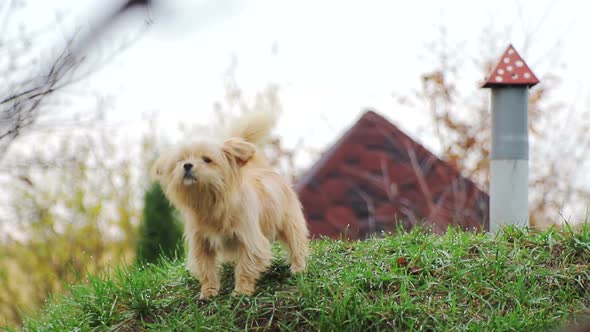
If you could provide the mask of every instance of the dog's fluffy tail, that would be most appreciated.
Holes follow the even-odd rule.
[[[230,123],[230,129],[229,134],[233,137],[238,137],[243,139],[248,142],[259,145],[265,142],[269,137],[272,130],[275,126],[277,122],[277,112],[270,111],[253,111],[247,112]]]

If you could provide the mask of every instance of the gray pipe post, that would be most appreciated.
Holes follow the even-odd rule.
[[[529,146],[528,139],[528,122],[529,88],[536,85],[539,81],[511,44],[509,45],[482,87],[491,89],[492,140],[490,170],[490,232],[496,233],[504,225],[511,224],[521,226],[529,226],[528,203]]]

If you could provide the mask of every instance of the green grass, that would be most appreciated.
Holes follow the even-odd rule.
[[[509,228],[497,237],[451,230],[442,236],[417,231],[360,242],[322,240],[314,242],[309,271],[303,275],[291,275],[284,261],[278,258],[259,283],[257,295],[250,297],[232,297],[230,293],[233,282],[230,268],[224,268],[222,294],[216,299],[206,302],[198,301],[199,283],[185,272],[182,262],[167,262],[145,268],[123,268],[115,271],[108,277],[90,277],[87,284],[72,287],[70,295],[50,301],[42,313],[26,321],[24,329],[35,331],[90,331],[191,330],[232,331],[236,330],[355,331],[397,330],[402,331],[542,331],[556,328],[584,316],[590,306],[590,232],[586,226],[579,232],[553,230],[538,232]]]

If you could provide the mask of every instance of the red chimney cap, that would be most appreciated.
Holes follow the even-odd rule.
[[[511,44],[510,44],[486,80],[482,87],[486,88],[508,86],[528,86],[529,88],[539,83],[539,81],[532,71]]]

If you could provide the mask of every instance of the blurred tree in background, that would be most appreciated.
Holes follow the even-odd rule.
[[[142,34],[147,25],[142,23],[131,39],[116,37],[90,54],[84,49],[93,43],[99,35],[130,8],[147,5],[145,1],[122,1],[90,28],[83,33],[59,29],[65,16],[63,12],[47,13],[47,22],[28,21],[20,14],[34,5],[22,0],[8,0],[0,3],[0,51],[2,55],[0,66],[0,184],[3,189],[0,193],[0,325],[19,323],[22,314],[39,306],[50,294],[62,292],[69,284],[83,280],[86,274],[104,271],[110,266],[126,262],[132,257],[137,235],[139,198],[143,191],[145,175],[141,174],[130,153],[121,154],[113,130],[106,132],[101,116],[106,104],[104,99],[99,99],[97,109],[63,107],[77,98],[68,88],[101,69]]]
[[[8,204],[2,207],[4,214],[1,226],[7,230],[0,241],[0,321],[19,322],[21,314],[37,307],[51,294],[63,292],[69,284],[82,282],[87,274],[107,271],[109,266],[115,266],[129,261],[134,255],[133,249],[137,241],[137,228],[141,203],[140,198],[145,187],[144,179],[146,175],[136,169],[136,162],[141,156],[124,153],[119,149],[112,130],[106,131],[102,130],[92,131],[86,130],[67,134],[52,133],[34,143],[35,148],[27,155],[36,162],[26,163],[12,170],[13,175],[2,184],[10,191]]]
[[[428,48],[430,54],[434,59],[435,66],[421,74],[421,87],[409,96],[400,96],[399,101],[414,108],[426,110],[434,127],[430,134],[434,135],[440,147],[440,157],[455,167],[485,190],[489,190],[489,162],[491,142],[491,115],[489,109],[489,91],[479,85],[490,72],[511,38],[510,29],[502,33],[490,27],[482,31],[477,57],[468,57],[465,44],[453,40],[447,34],[445,29],[441,26],[439,38],[432,41]],[[585,152],[590,148],[589,125],[590,110],[577,108],[571,100],[558,99],[555,92],[559,89],[560,75],[563,65],[559,60],[558,47],[544,51],[541,60],[527,55],[533,34],[525,35],[524,50],[517,49],[542,81],[530,90],[529,119],[530,146],[529,205],[531,225],[542,228],[558,223],[563,218],[561,214],[565,207],[579,216],[585,213],[585,204],[590,196],[590,189],[580,179],[578,167],[586,157]],[[472,85],[464,85],[469,72],[475,73],[481,82],[474,81]],[[570,161],[564,164],[564,156]]]
[[[165,196],[159,183],[153,183],[145,194],[142,220],[139,229],[139,239],[136,259],[138,263],[156,263],[162,256],[171,259],[182,257],[182,225],[180,221],[176,216],[175,210]]]
[[[57,38],[52,34],[67,16],[64,12],[57,11],[45,17],[53,17],[53,21],[44,22],[45,26],[39,26],[38,22],[27,21],[17,15],[24,9],[35,5],[22,0],[6,0],[0,3],[0,49],[3,61],[0,61],[0,134],[0,161],[18,139],[38,130],[39,125],[58,127],[64,122],[80,124],[85,120],[93,121],[84,117],[85,112],[78,113],[75,118],[63,119],[58,117],[62,105],[56,102],[56,97],[67,97],[67,88],[85,79],[101,69],[136,41],[148,27],[151,21],[147,19],[140,25],[139,30],[131,33],[132,38],[111,36],[115,42],[110,41],[108,46],[103,43],[100,48],[107,48],[98,53],[96,48],[87,53],[89,46],[96,46],[99,37],[117,21],[122,19],[130,9],[137,7],[147,8],[149,0],[121,0],[109,3],[112,7],[97,21],[96,17],[89,17],[87,29],[78,29],[71,31],[62,30]],[[45,50],[49,40],[54,49]]]

